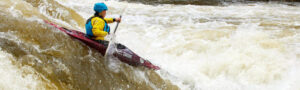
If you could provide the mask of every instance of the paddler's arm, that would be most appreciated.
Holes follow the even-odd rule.
[[[120,22],[121,22],[121,18],[104,18],[104,19],[107,23]]]
[[[97,38],[95,39],[99,39],[104,40],[104,37],[109,33],[104,31],[103,30],[105,26],[105,22],[103,20],[95,18],[96,19],[92,19],[93,30],[92,28],[93,33]]]
[[[115,18],[104,18],[104,20],[108,23],[113,23],[115,20]]]

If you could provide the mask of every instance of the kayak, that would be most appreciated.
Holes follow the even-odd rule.
[[[159,67],[154,65],[149,61],[139,56],[135,53],[130,50],[131,49],[126,48],[118,49],[118,48],[113,51],[112,55],[117,58],[119,60],[132,66],[143,66],[150,69],[158,70],[160,69]],[[93,48],[98,51],[104,56],[106,52],[107,49],[108,48],[94,40],[90,39],[85,33],[75,30],[65,29],[67,28],[61,27],[55,24],[45,20],[44,22],[54,27],[70,36],[78,40],[79,40],[87,45],[92,48]]]

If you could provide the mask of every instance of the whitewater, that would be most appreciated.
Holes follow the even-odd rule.
[[[300,45],[300,4],[290,5],[274,2],[238,3],[232,3],[224,5],[208,6],[210,5],[185,5],[163,4],[145,4],[134,2],[121,1],[87,0],[0,0],[0,89],[9,90],[39,90],[58,89],[109,90],[123,89],[128,90],[300,90]],[[84,21],[94,14],[93,5],[97,2],[105,2],[109,8],[107,17],[118,17],[122,14],[123,18],[116,33],[116,41],[123,44],[142,57],[150,61],[162,69],[155,71],[140,67],[134,67],[115,60],[105,60],[101,54],[95,50],[72,38],[50,26],[44,23],[43,20],[48,20],[64,27],[85,32]],[[112,31],[116,24],[110,24]]]

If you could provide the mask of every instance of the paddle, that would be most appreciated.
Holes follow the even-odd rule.
[[[114,35],[115,33],[116,32],[120,22],[117,22],[116,28],[115,29],[113,33]],[[120,15],[120,20],[122,17],[122,15]]]
[[[113,49],[117,49],[115,47],[115,42],[114,44],[115,40],[115,34],[119,25],[120,21],[119,23],[118,21],[114,31],[111,35],[109,44],[105,53],[105,58],[108,58],[106,57],[113,53],[113,51],[116,51]],[[125,11],[128,6],[127,4],[125,8],[124,7],[120,16],[120,20],[121,19],[123,14],[124,14]]]
[[[115,40],[115,34],[119,25],[120,21],[119,23],[118,21],[114,31],[111,35],[110,41],[108,47],[105,54],[106,59],[108,54],[109,55],[113,53],[112,51],[115,51],[112,49],[115,49],[115,42],[114,44]],[[122,17],[122,15],[120,15],[120,20]]]

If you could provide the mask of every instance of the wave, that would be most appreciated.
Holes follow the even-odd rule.
[[[140,67],[133,67],[117,61],[107,60],[103,59],[103,56],[95,50],[78,41],[71,38],[65,34],[48,25],[43,23],[43,20],[49,20],[67,27],[83,27],[83,18],[71,9],[63,6],[57,2],[53,0],[2,0],[0,6],[1,10],[0,11],[0,56],[6,56],[0,58],[8,66],[0,66],[1,69],[7,68],[9,76],[16,76],[6,78],[10,83],[4,83],[0,83],[0,88],[5,89],[14,89],[18,88],[27,89],[58,89],[62,90],[71,89],[79,89],[85,90],[90,89],[92,90],[101,89],[105,90],[110,89],[140,89],[144,88],[153,89],[166,89],[171,88],[175,89],[178,87],[173,85],[168,81],[163,80],[156,72]],[[17,84],[15,85],[11,83],[21,81],[28,82],[23,85]],[[23,70],[23,68],[30,68],[27,70]],[[22,76],[21,80],[17,79]],[[1,73],[5,73],[3,70]]]

